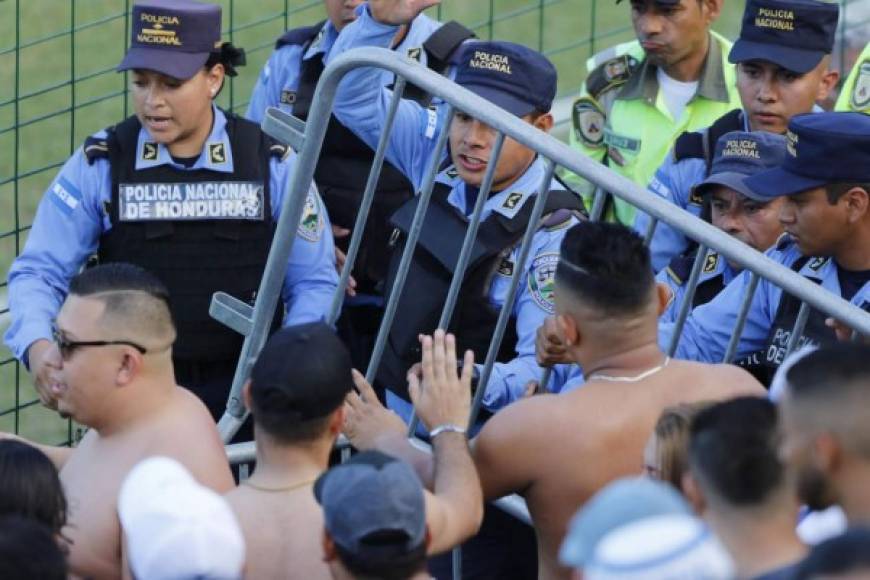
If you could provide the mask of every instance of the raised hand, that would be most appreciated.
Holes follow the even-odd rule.
[[[369,0],[369,9],[373,18],[379,22],[386,24],[399,25],[407,24],[411,22],[424,10],[432,6],[439,5],[441,0]]]
[[[429,431],[438,426],[448,424],[463,428],[467,427],[471,404],[471,385],[474,367],[474,356],[470,350],[465,353],[461,376],[458,375],[455,338],[452,334],[447,334],[442,330],[436,330],[434,337],[422,336],[422,384],[417,374],[408,373],[409,393],[418,415]]]
[[[343,430],[344,434],[355,448],[359,450],[369,450],[377,447],[377,441],[383,437],[397,436],[404,438],[407,431],[407,427],[400,417],[387,409],[380,403],[374,390],[361,373],[353,369],[353,378],[357,391],[349,393],[345,401],[345,416]]]

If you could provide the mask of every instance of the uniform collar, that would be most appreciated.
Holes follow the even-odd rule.
[[[232,153],[228,136],[226,132],[226,117],[220,109],[213,105],[214,121],[212,130],[197,161],[189,170],[204,169],[225,173],[232,173],[234,169]],[[147,130],[143,127],[139,132],[135,167],[136,171],[164,165],[168,165],[174,168],[184,170],[188,169],[174,161],[165,145],[153,142]]]
[[[539,156],[529,167],[523,175],[508,188],[491,196],[485,203],[481,219],[486,219],[488,215],[495,212],[511,220],[520,211],[529,198],[533,197],[536,192],[544,173],[544,161]],[[448,202],[464,212],[465,206],[465,183],[455,174],[455,169],[451,166],[438,175],[437,181],[452,186],[452,190],[448,197]]]
[[[724,102],[730,101],[723,59],[723,47],[721,39],[712,31],[709,35],[710,40],[707,54],[702,69],[695,97],[703,97],[709,100]],[[656,75],[656,66],[650,63],[649,59],[644,58],[640,68],[637,73],[631,76],[619,93],[618,98],[626,100],[643,99],[654,107],[659,90],[659,85]]]
[[[310,44],[304,54],[303,60],[309,60],[315,56],[328,54],[332,47],[338,36],[338,32],[330,21],[327,19],[323,26],[314,39]]]

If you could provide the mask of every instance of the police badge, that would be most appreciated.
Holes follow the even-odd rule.
[[[313,193],[309,191],[305,204],[302,217],[297,232],[299,236],[308,241],[316,243],[319,239],[324,226],[319,204]]]
[[[870,109],[870,60],[861,63],[853,89],[850,101],[853,109],[859,112],[863,112]]]
[[[582,97],[574,103],[572,115],[575,137],[589,147],[598,147],[603,143],[604,133],[605,114],[595,101],[589,97]]]
[[[556,268],[558,263],[559,257],[559,253],[545,253],[539,255],[533,260],[528,277],[528,289],[534,300],[537,305],[549,314],[554,314],[555,310],[553,297],[554,293]]]

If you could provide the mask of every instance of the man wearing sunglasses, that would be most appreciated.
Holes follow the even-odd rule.
[[[183,464],[199,482],[223,494],[234,486],[218,432],[205,405],[190,392],[176,385],[171,352],[177,334],[170,314],[167,288],[150,273],[131,264],[111,263],[86,270],[71,281],[68,295],[55,320],[54,343],[46,355],[50,390],[60,413],[90,428],[77,448],[37,446],[57,465],[70,508],[63,535],[71,540],[69,558],[70,572],[83,577],[120,577],[122,561],[121,529],[117,514],[117,492],[127,472],[142,459],[156,454],[171,457]]]

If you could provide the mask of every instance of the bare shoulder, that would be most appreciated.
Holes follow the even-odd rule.
[[[704,377],[703,383],[710,390],[727,397],[748,396],[766,396],[766,391],[764,387],[754,376],[744,369],[738,366],[730,364],[712,364],[684,361],[679,361],[680,364],[697,373],[699,377]]]

